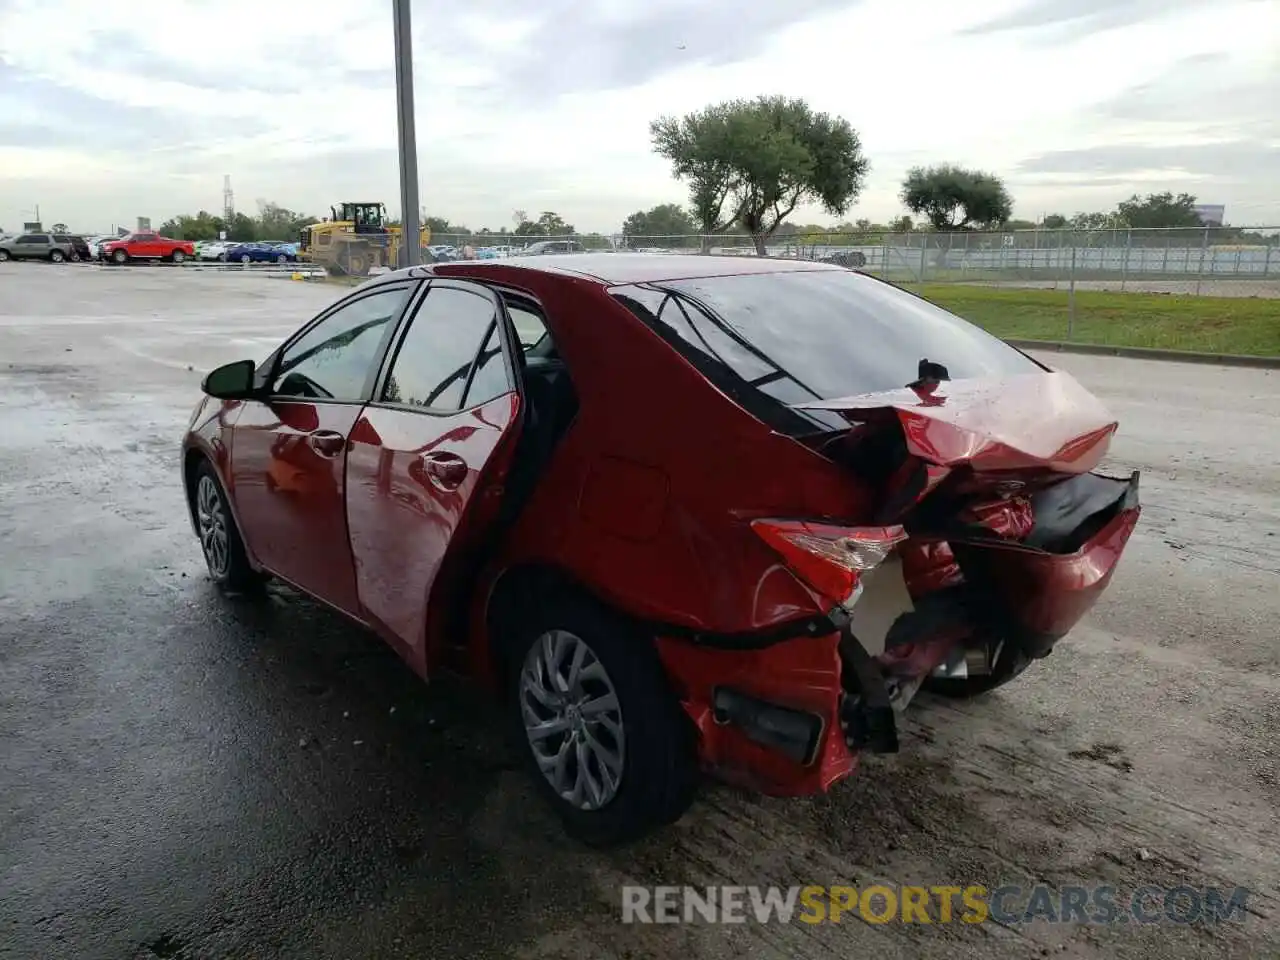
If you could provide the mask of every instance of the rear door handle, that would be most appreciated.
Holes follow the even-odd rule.
[[[325,430],[319,430],[308,435],[308,444],[320,455],[327,458],[332,458],[338,456],[345,446],[345,439],[344,435],[335,431]]]
[[[469,471],[467,463],[460,457],[455,454],[443,452],[433,452],[422,455],[421,460],[424,471],[433,484],[445,490],[453,490],[459,487],[467,478]]]

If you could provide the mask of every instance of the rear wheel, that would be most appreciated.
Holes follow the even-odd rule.
[[[170,257],[173,263],[182,263],[185,259],[185,253],[181,250],[174,250]]]
[[[49,253],[49,260],[54,263],[63,263],[66,259],[66,255],[61,251],[55,249]]]
[[[5,262],[11,259],[11,256],[8,250],[0,249],[0,262]]]
[[[283,264],[288,261],[288,257],[283,254],[279,254],[276,258],[276,262],[279,264]]]
[[[247,254],[245,254],[240,257],[240,262],[244,265],[248,265],[251,261],[252,258]]]
[[[203,459],[195,471],[193,501],[198,535],[211,579],[221,587],[237,591],[248,591],[260,586],[264,579],[249,563],[243,541],[230,508],[225,492],[212,465]]]
[[[543,599],[537,608],[518,617],[514,635],[506,638],[504,662],[510,730],[528,769],[570,834],[588,844],[602,846],[627,842],[679,818],[692,802],[697,786],[696,744],[692,727],[668,683],[651,639],[592,601],[568,594]]]

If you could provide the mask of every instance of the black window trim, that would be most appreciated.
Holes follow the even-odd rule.
[[[470,361],[461,399],[462,404],[466,403],[475,371],[476,362],[492,334],[495,322],[500,324],[501,333],[500,340],[508,382],[523,400],[525,394],[522,368],[515,361],[512,345],[519,342],[507,310],[503,294],[487,284],[467,278],[451,277],[431,277],[425,281],[412,315],[402,316],[391,342],[384,351],[377,366],[377,372],[368,392],[367,406],[445,418],[465,413],[495,398],[467,406],[444,408],[385,401],[381,398],[395,361],[421,304],[436,289],[455,289],[486,297],[495,305],[495,318],[487,325]]]
[[[266,401],[270,403],[300,403],[334,405],[365,405],[373,394],[374,382],[385,358],[388,345],[407,315],[412,315],[425,293],[426,284],[417,278],[378,285],[367,290],[359,290],[331,305],[288,338],[260,366],[257,372],[264,385],[274,385],[278,368],[285,353],[313,329],[339,311],[362,300],[394,290],[409,290],[409,295],[397,315],[393,317],[375,351],[374,361],[362,387],[359,399],[349,399],[300,397],[294,395],[270,393]]]
[[[696,335],[701,336],[681,301],[687,301],[702,312],[719,331],[741,346],[740,339],[717,313],[688,294],[659,283],[629,283],[610,287],[607,291],[618,306],[634,316],[699,373],[712,386],[740,408],[775,431],[797,438],[830,432],[817,418],[769,396],[715,355],[693,346],[672,327],[626,293],[633,289],[639,289],[662,297],[663,307],[670,300],[674,301]],[[782,376],[794,378],[752,345],[747,344],[747,350]]]

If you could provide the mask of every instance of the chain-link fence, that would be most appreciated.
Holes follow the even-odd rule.
[[[1152,229],[1109,228],[1100,230],[1059,229],[945,233],[929,231],[799,234],[769,239],[766,254],[842,263],[903,284],[970,284],[1049,289],[1065,288],[1228,296],[1280,296],[1280,226]],[[517,237],[509,235],[433,236],[433,245],[461,250],[466,245],[486,255],[502,256],[587,250],[756,255],[752,238],[740,235],[646,237],[589,235],[553,237]]]
[[[1005,338],[1188,350],[1219,354],[1280,355],[1280,227],[1202,227],[1171,229],[1036,230],[940,233],[931,231],[798,234],[771,238],[764,247],[768,256],[833,262],[899,283]],[[752,258],[758,253],[751,237],[742,235],[517,237],[509,235],[433,236],[440,260],[462,255],[467,246],[476,257],[500,257],[597,250],[619,252],[739,255]],[[1183,294],[1177,298],[1115,296],[1119,294]]]

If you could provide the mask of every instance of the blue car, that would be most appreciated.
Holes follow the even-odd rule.
[[[273,262],[279,263],[296,262],[297,258],[296,249],[290,244],[244,243],[231,247],[226,251],[225,255],[227,262],[254,263],[262,263]]]

